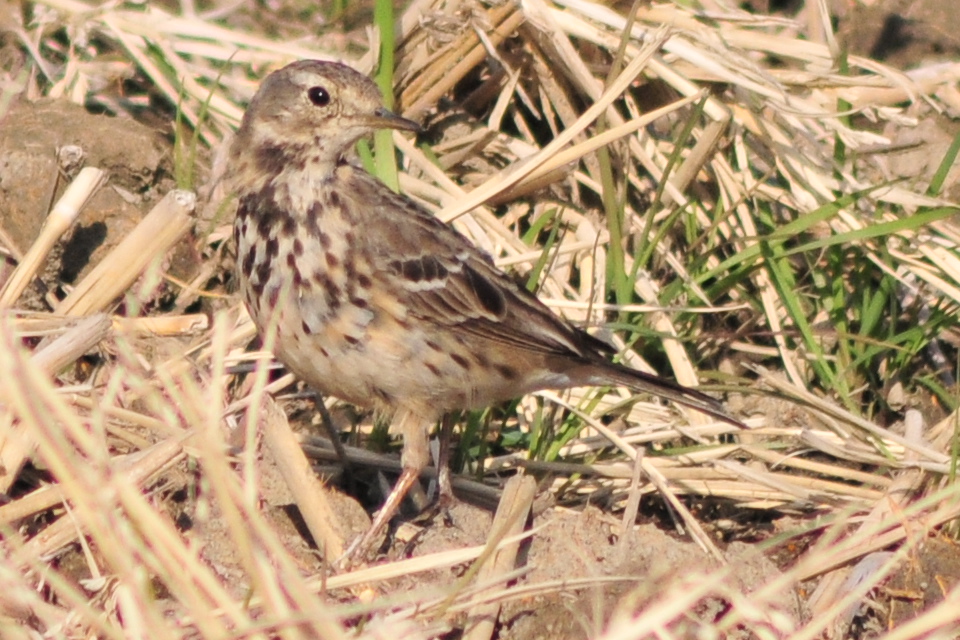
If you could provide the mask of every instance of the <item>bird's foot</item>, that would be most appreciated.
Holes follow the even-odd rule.
[[[351,543],[342,557],[337,561],[336,565],[343,570],[365,563],[373,549],[374,544],[378,542],[387,528],[391,519],[399,510],[400,505],[412,486],[419,479],[419,471],[411,468],[404,468],[396,483],[367,531]]]

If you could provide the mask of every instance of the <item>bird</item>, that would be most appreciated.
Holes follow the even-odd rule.
[[[679,403],[739,427],[745,426],[712,397],[665,379],[609,361],[613,348],[552,312],[536,296],[495,266],[490,256],[409,197],[396,193],[352,161],[355,142],[381,128],[419,133],[419,125],[388,110],[374,81],[343,63],[301,59],[267,75],[247,107],[228,154],[229,183],[237,204],[234,228],[240,293],[265,343],[285,367],[319,392],[390,417],[392,431],[403,435],[402,472],[368,531],[349,546],[347,556],[364,557],[398,510],[402,500],[429,461],[429,433],[439,420],[453,411],[482,408],[540,390],[592,386],[622,386]]]

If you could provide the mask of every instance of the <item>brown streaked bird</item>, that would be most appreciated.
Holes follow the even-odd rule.
[[[743,427],[711,396],[606,360],[610,347],[555,315],[533,295],[496,268],[488,256],[413,200],[395,193],[347,158],[355,141],[377,129],[420,130],[416,123],[388,112],[377,87],[369,78],[342,64],[308,60],[294,63],[268,76],[247,109],[231,150],[232,188],[239,200],[235,226],[241,292],[260,333],[272,335],[274,355],[292,372],[322,393],[391,414],[393,428],[403,435],[402,474],[368,532],[351,546],[348,554],[365,554],[428,462],[428,433],[440,417],[453,410],[479,408],[538,390],[600,385],[621,385],[668,399]]]

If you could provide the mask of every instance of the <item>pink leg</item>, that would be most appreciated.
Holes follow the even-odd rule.
[[[396,483],[366,533],[350,544],[344,555],[338,562],[344,568],[356,561],[363,561],[370,552],[373,544],[385,531],[389,522],[398,511],[403,500],[413,485],[419,478],[420,472],[426,467],[428,460],[428,430],[433,421],[424,419],[411,412],[398,413],[395,423],[404,438],[402,457],[403,470]]]
[[[403,500],[413,484],[419,478],[420,470],[408,468],[404,468],[394,487],[381,508],[376,515],[369,529],[349,546],[340,562],[342,566],[346,567],[354,561],[365,559],[372,550],[372,546],[380,537],[386,529],[389,522],[398,511]]]
[[[455,500],[451,481],[450,458],[450,441],[452,436],[454,421],[452,416],[448,415],[442,419],[439,437],[439,450],[437,462],[437,466],[439,497],[439,504],[449,504]]]

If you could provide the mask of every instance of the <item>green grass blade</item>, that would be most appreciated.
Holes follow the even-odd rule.
[[[960,151],[960,132],[958,132],[952,142],[931,181],[926,194],[934,197],[940,195],[942,189],[947,177],[955,162]]]
[[[850,231],[829,236],[799,246],[785,251],[785,256],[813,251],[837,245],[861,243],[866,240],[894,235],[907,231],[915,231],[934,222],[956,215],[960,210],[956,207],[947,206],[933,209],[912,215]]]
[[[391,0],[376,0],[374,11],[374,21],[379,30],[380,37],[379,65],[375,79],[384,97],[384,104],[389,109],[393,109],[393,85],[395,37],[393,4]],[[374,136],[374,174],[392,190],[399,191],[399,182],[393,138],[393,132],[389,130],[378,130]]]

